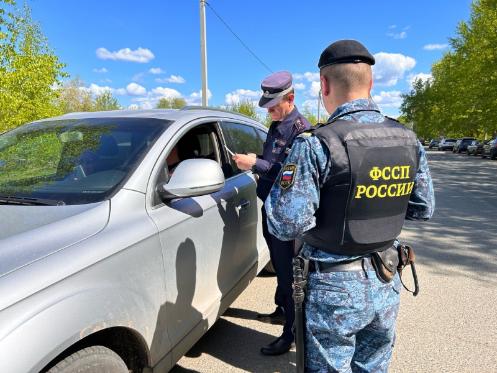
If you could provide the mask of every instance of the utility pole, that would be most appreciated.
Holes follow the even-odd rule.
[[[200,27],[201,49],[201,61],[202,83],[202,106],[208,106],[208,101],[207,94],[208,90],[207,77],[207,61],[206,38],[206,33],[205,10],[205,0],[200,0]]]

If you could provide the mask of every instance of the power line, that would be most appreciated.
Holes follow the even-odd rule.
[[[273,70],[266,65],[242,40],[223,19],[207,1],[203,2],[209,6],[209,7],[220,21],[224,24],[229,31],[235,36],[245,49],[255,57],[260,64],[264,67],[271,73],[273,73]]]

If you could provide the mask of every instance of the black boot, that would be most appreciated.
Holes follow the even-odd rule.
[[[256,317],[259,321],[278,325],[284,325],[285,323],[285,316],[283,308],[279,305],[274,312],[268,314],[264,314],[258,313]]]
[[[280,355],[285,353],[289,351],[292,347],[293,346],[293,342],[285,339],[283,337],[279,337],[274,341],[267,345],[261,348],[261,353],[265,355],[272,356]]]

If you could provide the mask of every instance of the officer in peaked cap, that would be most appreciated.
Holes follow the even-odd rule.
[[[304,243],[300,255],[309,261],[309,275],[305,300],[305,372],[386,372],[391,358],[395,335],[395,324],[399,306],[401,285],[394,261],[398,257],[396,237],[400,234],[404,220],[427,220],[432,216],[434,209],[433,186],[424,149],[417,140],[415,134],[394,120],[384,116],[370,97],[374,58],[362,44],[354,40],[340,40],[328,46],[322,53],[319,60],[321,90],[325,108],[331,115],[328,122],[297,137],[265,204],[270,233],[282,240],[301,239]],[[381,267],[378,258],[392,265],[390,277],[374,269]]]
[[[294,102],[295,97],[291,72],[281,71],[271,74],[261,82],[262,95],[259,102],[259,107],[266,108],[272,120],[261,154],[236,154],[233,158],[236,162],[239,169],[250,170],[258,176],[257,195],[261,200],[265,201],[274,182],[280,172],[282,164],[290,151],[294,138],[304,131],[310,128],[310,124],[299,112]],[[294,318],[294,306],[292,296],[292,261],[294,253],[294,242],[280,240],[268,232],[266,212],[263,205],[262,212],[263,233],[269,249],[271,258],[277,277],[277,286],[275,296],[276,310],[269,314],[259,314],[258,318],[262,321],[284,325],[282,335],[271,343],[261,348],[261,352],[266,355],[279,355],[288,351],[291,347],[294,337],[292,330]]]

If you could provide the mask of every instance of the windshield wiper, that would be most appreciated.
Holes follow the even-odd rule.
[[[28,197],[22,197],[8,196],[0,195],[0,204],[11,205],[33,205],[54,206],[58,206],[65,205],[64,201],[58,200],[45,199]]]

